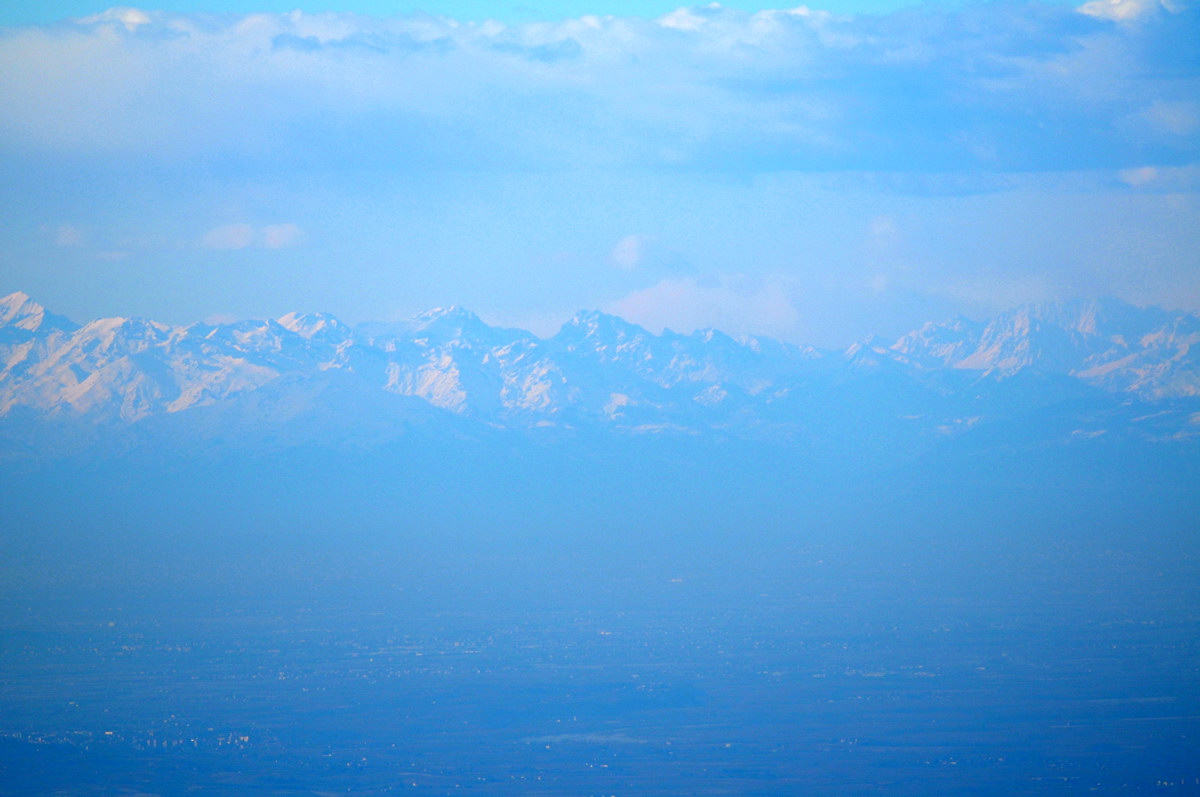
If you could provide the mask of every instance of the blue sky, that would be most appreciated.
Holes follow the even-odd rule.
[[[490,0],[288,0],[167,0],[146,7],[165,11],[191,13],[226,13],[241,14],[259,12],[285,13],[298,9],[307,13],[348,12],[383,17],[423,12],[464,20],[479,21],[494,19],[508,23],[567,19],[591,14],[654,18],[675,10],[680,4],[671,0],[515,0],[507,3]],[[70,17],[82,17],[103,12],[114,5],[103,0],[44,0],[40,2],[16,2],[0,7],[0,25],[46,24]],[[819,6],[824,9],[844,13],[881,13],[920,4],[914,0],[839,0]],[[776,7],[770,3],[747,0],[736,0],[721,4],[730,8],[753,11]]]
[[[461,303],[489,320],[549,333],[579,308],[607,309],[656,330],[712,327],[840,346],[870,333],[899,334],[917,323],[959,312],[976,316],[1024,301],[1097,294],[1200,310],[1200,13],[1173,0],[1098,0],[1082,4],[999,2],[784,9],[611,3],[442,5],[438,17],[391,14],[411,10],[401,3],[284,6],[181,2],[145,10],[50,3],[32,19],[6,9],[0,39],[0,291],[22,290],[72,318],[140,314],[175,322],[328,310],[348,321],[399,318],[434,306]]]

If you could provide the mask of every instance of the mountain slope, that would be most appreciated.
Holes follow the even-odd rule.
[[[1027,369],[1070,375],[1113,392],[1132,394],[1144,399],[1174,398],[1200,395],[1200,315],[1170,312],[1157,308],[1137,308],[1114,299],[1029,304],[1007,312],[982,325],[961,318],[940,324],[929,324],[897,341],[891,349],[925,368],[949,368],[1010,374]]]
[[[303,435],[293,423],[289,438],[325,439],[351,433],[340,415],[352,417],[365,434],[390,438],[417,411],[437,426],[457,417],[488,428],[584,430],[683,434],[767,440],[880,457],[933,444],[991,423],[1042,415],[1054,422],[1027,421],[1050,440],[1097,434],[1138,435],[1160,441],[1200,434],[1200,316],[1103,300],[1025,305],[981,323],[962,318],[927,325],[891,343],[872,338],[838,354],[759,338],[734,339],[718,331],[656,335],[616,317],[596,312],[579,313],[547,340],[518,329],[494,328],[460,307],[431,311],[406,322],[349,327],[328,314],[288,314],[277,320],[177,327],[143,319],[109,318],[77,326],[17,293],[0,300],[0,414],[14,424],[54,418],[123,426],[184,412],[211,438],[220,426],[249,429],[304,417]],[[1078,408],[1075,416],[1048,411],[1063,405]]]

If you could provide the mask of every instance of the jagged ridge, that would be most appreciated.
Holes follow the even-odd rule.
[[[976,424],[984,411],[995,411],[999,385],[1007,380],[1037,394],[1024,405],[1062,400],[1083,391],[1103,391],[1117,398],[1149,402],[1200,396],[1200,363],[1192,347],[1200,341],[1200,316],[1104,300],[1026,305],[979,324],[964,318],[928,324],[890,344],[871,339],[840,353],[796,346],[764,338],[733,338],[715,330],[657,335],[619,318],[594,311],[578,314],[547,340],[522,330],[491,327],[462,307],[430,311],[402,324],[365,324],[353,329],[330,315],[290,313],[276,320],[176,327],[142,319],[104,318],[79,327],[19,293],[0,299],[0,416],[21,408],[44,416],[71,416],[128,422],[230,401],[286,377],[292,383],[333,370],[350,376],[364,388],[421,399],[434,407],[502,427],[602,425],[636,431],[673,429],[751,434],[803,434],[831,411],[860,412],[863,419],[912,420],[927,434],[947,434]],[[1184,414],[1178,433],[1188,433],[1194,417]]]

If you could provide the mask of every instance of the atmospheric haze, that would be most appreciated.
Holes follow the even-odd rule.
[[[1197,793],[1200,687],[1200,15],[1180,2],[861,4],[773,9],[749,3],[678,8],[597,3],[427,6],[342,1],[291,8],[177,1],[155,10],[51,2],[39,11],[0,10],[0,408],[0,794],[248,794],[709,795]]]

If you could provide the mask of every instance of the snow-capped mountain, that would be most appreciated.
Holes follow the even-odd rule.
[[[1133,394],[1144,399],[1172,398],[1200,395],[1200,315],[1168,312],[1160,308],[1139,308],[1113,299],[1084,301],[1054,302],[1018,307],[980,325],[962,318],[939,324],[929,324],[901,338],[890,348],[925,368],[952,368],[1009,375],[1025,369],[1069,375],[1112,392]]]
[[[522,330],[491,327],[462,307],[429,311],[403,323],[349,326],[330,315],[290,313],[276,320],[172,326],[144,319],[107,318],[77,326],[19,293],[0,299],[0,414],[135,423],[156,417],[236,404],[245,414],[302,404],[322,375],[338,374],[348,396],[381,393],[418,399],[430,408],[498,428],[613,428],[636,432],[663,430],[818,441],[840,446],[856,436],[895,441],[955,435],[986,422],[1072,401],[1086,403],[1091,420],[1072,430],[1085,434],[1109,432],[1115,415],[1155,419],[1153,436],[1170,437],[1200,432],[1200,346],[1200,316],[1103,300],[1021,306],[981,324],[964,318],[929,324],[893,342],[870,339],[837,353],[755,337],[735,339],[716,330],[656,335],[614,316],[592,311],[578,314],[547,340]],[[379,414],[394,404],[369,400],[370,411],[347,407],[349,413]]]

